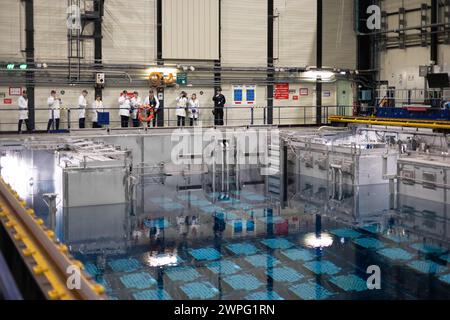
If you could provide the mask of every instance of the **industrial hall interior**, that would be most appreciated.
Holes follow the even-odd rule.
[[[450,0],[1,0],[0,13],[0,300],[155,300],[162,305],[168,301],[231,300],[244,304],[280,300],[349,300],[355,302],[373,300],[450,300]],[[254,317],[272,308],[253,310]]]

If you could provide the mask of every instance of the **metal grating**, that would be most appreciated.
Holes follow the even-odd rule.
[[[361,233],[358,232],[352,229],[333,229],[335,230],[331,230],[330,233],[340,238],[351,238],[349,239],[357,238],[361,236]]]
[[[442,273],[448,271],[448,268],[444,266],[438,264],[432,261],[427,260],[425,261],[419,260],[415,260],[408,263],[407,266],[417,271],[418,272],[425,274],[431,274]]]
[[[211,299],[217,296],[219,292],[219,290],[213,286],[210,282],[197,282],[186,284],[182,286],[181,285],[181,290],[184,292],[189,299],[200,299],[202,300],[207,299]]]
[[[386,248],[384,249],[378,250],[377,253],[391,260],[396,261],[405,261],[409,260],[413,258],[413,254],[410,253],[400,248]]]
[[[274,266],[280,263],[276,258],[271,255],[265,254],[258,254],[260,255],[255,255],[246,257],[245,260],[253,266],[256,267],[261,267]]]
[[[372,238],[360,238],[358,239],[354,239],[353,241],[355,244],[367,249],[380,249],[384,247],[385,246],[384,243],[376,239]]]
[[[336,266],[336,265],[331,262],[326,260],[321,260],[323,261],[314,261],[308,262],[304,264],[305,268],[306,268],[316,274],[321,275],[319,274],[324,274],[333,275],[339,273],[341,270],[341,268]]]
[[[137,260],[133,258],[129,259],[119,259],[113,260],[108,263],[111,268],[114,272],[132,272],[142,267],[141,263]]]
[[[346,275],[338,276],[330,278],[330,282],[331,282],[343,290],[347,292],[353,291],[358,292],[368,290],[367,282],[357,276],[352,274],[353,275]]]
[[[288,267],[278,267],[270,270],[270,269],[266,271],[266,275],[274,280],[274,281],[279,282],[295,282],[300,280],[305,277],[304,276],[293,269]]]
[[[172,300],[172,298],[166,291],[161,289],[156,289],[158,290],[147,290],[139,292],[133,294],[134,299],[137,300]]]
[[[170,269],[166,271],[166,275],[173,281],[193,281],[197,280],[200,276],[200,275],[196,270],[195,268],[191,267],[176,267]]]
[[[256,292],[248,294],[245,298],[246,300],[259,301],[265,301],[280,300],[284,300],[279,294],[273,291],[258,291],[260,292]]]
[[[121,277],[120,276],[120,280],[125,287],[129,289],[147,289],[157,284],[157,281],[149,274],[145,272],[141,272],[141,273],[132,274],[128,274]]]
[[[229,275],[233,274],[241,270],[242,269],[238,265],[231,261],[225,260],[221,260],[219,261],[215,261],[206,265],[207,269],[216,274],[220,274]]]
[[[304,283],[292,286],[288,289],[291,291],[295,294],[300,298],[304,300],[321,300],[330,298],[333,294],[333,293],[320,285],[315,283],[311,283],[307,282],[309,283]]]
[[[305,249],[300,249],[292,248],[294,249],[284,250],[286,251],[281,251],[281,254],[285,256],[289,259],[293,261],[304,261],[304,262],[313,260],[316,256],[309,251]]]
[[[229,276],[224,278],[224,281],[231,287],[235,290],[244,290],[248,291],[255,290],[262,286],[264,284],[257,279],[257,278],[252,275],[248,274],[238,274],[236,275]]]
[[[272,239],[266,239],[260,242],[263,244],[268,247],[272,249],[286,249],[290,248],[294,246],[294,244],[283,238],[276,238]]]
[[[200,248],[202,249],[198,249],[190,250],[190,255],[194,257],[194,259],[202,261],[202,260],[213,261],[211,260],[216,260],[221,258],[221,255],[216,249],[212,248]]]
[[[257,253],[258,253],[259,250],[252,244],[248,243],[238,243],[234,244],[230,244],[225,247],[232,252],[237,255],[253,255]]]

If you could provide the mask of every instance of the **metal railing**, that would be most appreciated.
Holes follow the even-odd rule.
[[[265,125],[269,124],[269,107],[265,106],[230,106],[223,109],[223,126],[250,125]],[[297,126],[317,124],[317,106],[274,106],[272,109],[272,124],[275,125]],[[59,128],[56,127],[55,111],[47,108],[35,108],[35,127],[34,131],[47,131],[47,127],[51,111],[53,121],[50,130],[53,131],[58,130],[69,131],[73,129],[79,129],[78,119],[81,108],[60,108]],[[0,132],[11,132],[18,131],[19,113],[19,109],[0,109]],[[337,106],[324,106],[320,107],[321,113],[321,124],[329,124],[329,117],[334,115],[349,116],[353,115],[353,106]],[[177,127],[176,107],[166,107],[157,112],[157,118],[156,122],[159,123],[159,127]],[[201,107],[196,125],[200,123],[204,126],[215,126],[215,119],[213,113],[215,107]],[[110,116],[109,125],[103,127],[114,128],[121,127],[121,119],[119,115],[120,108],[102,108],[100,112],[108,112]],[[97,110],[86,107],[85,128],[93,128],[92,116]],[[133,123],[131,113],[128,123],[128,128],[133,128]],[[185,119],[185,127],[190,127],[190,119],[188,115]],[[22,132],[26,131],[25,122],[22,126]],[[139,123],[139,127],[145,127],[146,123]],[[159,118],[164,115],[161,122]],[[150,122],[150,127],[153,127],[152,122]]]

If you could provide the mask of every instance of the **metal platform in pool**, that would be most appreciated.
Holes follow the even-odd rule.
[[[393,205],[388,188],[372,186],[357,188],[344,188],[341,199],[330,198],[326,181],[293,174],[288,177],[286,190],[280,193],[280,175],[268,175],[258,166],[248,166],[224,175],[220,172],[208,170],[179,174],[145,173],[134,187],[135,197],[124,203],[89,206],[66,206],[60,202],[53,222],[41,195],[57,192],[61,187],[53,166],[48,164],[54,156],[46,150],[20,151],[3,153],[1,174],[7,179],[13,179],[11,161],[5,159],[12,156],[20,160],[21,174],[15,185],[17,191],[47,224],[53,223],[58,238],[68,245],[72,254],[84,263],[86,271],[100,284],[105,286],[109,299],[151,300],[188,299],[308,300],[337,299],[353,300],[374,299],[450,299],[450,227],[449,204],[437,205],[424,199],[398,202],[400,206]],[[379,266],[381,270],[381,290],[369,290],[367,284],[369,266]],[[424,212],[424,207],[435,208],[434,212]],[[370,190],[376,190],[371,196],[377,201],[369,201]]]

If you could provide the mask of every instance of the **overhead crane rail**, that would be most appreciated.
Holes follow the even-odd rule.
[[[76,260],[69,254],[67,246],[57,241],[53,230],[47,229],[44,225],[44,221],[36,216],[34,210],[26,208],[26,203],[0,176],[0,225],[13,242],[15,248],[24,262],[39,288],[44,298],[51,300],[106,300],[105,290],[102,286],[94,283],[83,270],[84,266],[81,262]],[[79,269],[79,288],[69,289],[68,280],[71,274],[67,270]]]

